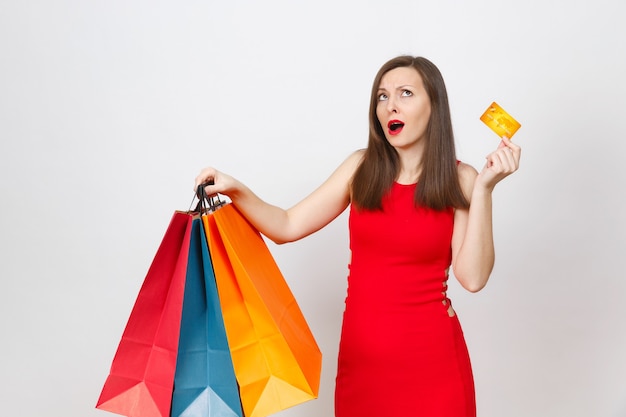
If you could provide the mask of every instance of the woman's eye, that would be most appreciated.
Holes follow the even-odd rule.
[[[386,94],[382,93],[378,95],[378,101],[384,101],[388,99],[386,98],[388,98]]]
[[[408,97],[413,95],[413,93],[411,91],[407,90],[403,90],[402,92],[402,96],[404,97]]]

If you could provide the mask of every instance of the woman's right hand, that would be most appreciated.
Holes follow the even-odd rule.
[[[234,194],[240,186],[240,183],[234,178],[224,173],[223,173],[212,167],[206,167],[199,173],[195,180],[194,192],[197,191],[198,186],[206,183],[212,179],[213,183],[214,184],[205,186],[205,191],[207,196],[211,196],[219,193],[231,197],[231,194]]]

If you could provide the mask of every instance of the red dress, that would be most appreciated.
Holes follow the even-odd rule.
[[[383,210],[363,211],[351,206],[349,219],[351,259],[346,302],[340,343],[335,398],[335,417],[472,417],[476,416],[473,378],[467,348],[457,316],[448,312],[450,300],[446,296],[448,272],[451,261],[451,243],[454,213],[452,209],[439,212],[414,205],[413,200],[416,185],[402,185],[395,183],[383,200]]]

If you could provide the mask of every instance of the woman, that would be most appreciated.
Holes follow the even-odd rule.
[[[206,187],[207,194],[224,193],[261,233],[279,244],[303,238],[325,226],[349,207],[350,246],[352,254],[339,352],[335,397],[335,417],[395,417],[400,416],[467,417],[476,415],[472,371],[461,327],[446,293],[449,267],[464,288],[475,293],[486,285],[494,263],[494,250],[492,230],[492,192],[496,184],[518,169],[521,149],[504,137],[497,150],[487,156],[487,161],[480,173],[470,166],[456,160],[447,92],[440,71],[423,57],[398,56],[384,64],[374,80],[371,96],[369,146],[349,156],[322,185],[288,211],[266,203],[239,181],[212,168],[205,168],[196,179],[196,186],[212,178],[215,184]]]

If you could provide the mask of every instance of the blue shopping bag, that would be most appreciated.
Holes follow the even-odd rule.
[[[199,217],[193,220],[190,243],[179,340],[171,413],[171,417],[243,417],[240,396],[226,335],[217,288],[206,237],[202,222]]]

